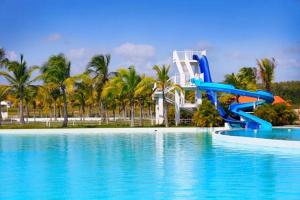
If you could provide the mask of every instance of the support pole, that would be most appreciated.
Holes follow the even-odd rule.
[[[177,127],[180,123],[180,91],[176,90],[175,91],[175,124]]]
[[[163,124],[164,117],[163,114],[163,100],[162,93],[158,93],[157,96],[157,98],[155,108],[155,113],[156,117],[155,119],[156,125],[160,125]]]
[[[195,101],[196,105],[201,105],[202,103],[202,94],[200,90],[196,89],[195,94]]]

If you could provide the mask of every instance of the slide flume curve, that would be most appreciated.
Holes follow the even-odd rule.
[[[238,127],[254,129],[259,129],[268,130],[272,129],[272,124],[260,118],[249,113],[256,106],[260,105],[264,103],[271,103],[274,101],[274,97],[271,93],[264,91],[259,90],[255,92],[238,89],[231,85],[227,84],[216,83],[212,82],[210,71],[208,63],[207,57],[203,55],[200,59],[197,55],[193,55],[193,59],[198,61],[201,73],[203,73],[203,80],[199,78],[193,78],[192,82],[199,88],[197,89],[206,91],[208,98],[212,104],[216,105],[218,111],[221,117],[233,127]],[[255,102],[245,103],[234,103],[229,106],[229,114],[225,111],[219,101],[218,102],[217,92],[222,92],[237,95],[257,98],[259,100]]]

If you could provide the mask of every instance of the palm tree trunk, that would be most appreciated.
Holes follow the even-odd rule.
[[[52,108],[50,103],[49,108],[49,113],[48,111],[49,114],[49,118],[51,122],[52,120]]]
[[[123,119],[125,123],[126,118],[126,114],[127,110],[126,112],[126,106],[124,102],[122,106],[123,108]]]
[[[88,116],[91,117],[92,117],[92,105],[90,104],[88,108]]]
[[[165,99],[164,87],[162,91],[163,101],[163,111],[165,127],[169,127],[168,119],[167,112],[168,114],[167,103]]]
[[[140,119],[139,126],[143,126],[143,103],[141,98],[140,100]]]
[[[80,121],[82,121],[83,117],[83,112],[82,105],[80,105],[79,114],[80,112]]]
[[[82,119],[85,120],[85,104],[83,104],[82,107]]]
[[[56,114],[57,110],[56,112],[57,108],[56,101],[54,101],[54,121],[57,121],[57,112]]]
[[[151,121],[151,125],[155,124],[153,122],[152,110],[152,106],[153,105],[149,104],[149,114]]]
[[[271,92],[271,84],[267,79],[265,86],[266,84],[266,90],[269,92]]]
[[[61,106],[59,106],[59,117],[62,117],[63,109],[63,107]]]
[[[105,107],[105,116],[107,126],[109,122],[108,114],[108,110],[106,105]]]
[[[63,111],[64,119],[62,127],[67,127],[68,123],[68,117],[67,104],[67,100],[66,96],[65,87],[62,87],[63,101]]]
[[[28,122],[29,118],[28,120],[29,116],[29,111],[28,104],[27,101],[25,105],[26,113],[26,120],[27,124]]]
[[[0,127],[2,124],[2,107],[0,103]],[[1,102],[1,101],[0,100],[0,102]]]
[[[113,107],[113,111],[112,109],[114,121],[116,121],[115,111],[115,107]]]
[[[21,124],[24,124],[25,123],[24,119],[23,104],[23,91],[21,90],[19,94],[20,95],[20,99],[18,100],[20,100],[19,107],[20,121]]]
[[[131,120],[130,125],[132,127],[134,127],[134,115],[135,117],[134,110],[134,102],[133,98],[130,102],[131,112],[130,110],[131,118],[130,116]]]
[[[36,120],[36,107],[34,107],[33,109],[33,113],[34,123]]]
[[[100,100],[99,99],[98,108],[98,113],[99,117],[102,117],[102,104]],[[101,119],[102,121],[102,118]]]

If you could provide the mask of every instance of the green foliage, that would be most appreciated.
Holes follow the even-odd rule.
[[[274,83],[272,86],[272,93],[275,95],[281,96],[283,99],[291,101],[292,104],[296,106],[299,106],[300,104],[300,81],[287,81],[289,82],[284,82]]]
[[[199,106],[197,110],[194,114],[192,119],[194,123],[196,126],[205,127],[210,127],[221,126],[223,123],[223,121],[215,107],[211,103],[209,100],[205,99],[203,99],[203,101],[201,105]]]
[[[226,74],[225,77],[224,83],[230,84],[235,86],[237,88],[247,90],[256,90],[257,71],[256,68],[248,67],[242,67],[237,74],[233,73],[230,74]]]
[[[271,91],[271,86],[274,79],[274,72],[276,65],[275,60],[274,58],[270,59],[266,58],[262,58],[264,59],[257,60],[258,69],[259,73],[259,77],[261,80],[263,84],[265,90],[270,91]]]
[[[101,97],[101,94],[103,87],[108,80],[109,76],[109,66],[111,58],[111,57],[109,54],[105,55],[100,54],[98,55],[93,56],[88,64],[86,72],[91,75],[94,81],[97,93],[97,100],[99,101]]]
[[[274,109],[273,105],[267,104],[260,106],[255,109],[254,114],[259,117],[273,124],[274,125],[276,124],[276,120],[277,114],[275,110]]]
[[[164,108],[163,114],[164,118],[164,123],[167,128],[169,126],[168,119],[168,106],[167,106],[165,90],[168,88],[174,88],[174,89],[182,91],[182,88],[178,85],[174,83],[170,80],[169,75],[170,65],[164,65],[160,66],[156,65],[153,68],[153,69],[156,73],[156,77],[157,77],[155,82],[156,84],[156,86],[155,90],[158,90],[162,92],[162,93]]]
[[[0,48],[0,67],[2,67],[8,63],[8,59],[6,58],[6,54],[4,49],[2,48]]]
[[[55,55],[50,57],[47,62],[46,62],[42,68],[43,78],[45,83],[51,83],[58,84],[60,88],[61,87],[65,87],[66,85],[66,81],[70,76],[70,74],[71,64],[63,54],[58,54],[60,55]]]
[[[218,99],[222,106],[225,110],[226,111],[227,111],[230,105],[235,101],[236,101],[236,99],[234,95],[226,93],[221,93],[219,98]]]
[[[292,108],[288,107],[284,104],[276,104],[274,105],[267,104],[260,106],[256,109],[255,110],[254,114],[259,117],[263,119],[273,124],[271,125],[277,126],[288,125],[292,125],[297,119],[297,115],[293,110]]]
[[[50,84],[57,85],[60,89],[62,93],[64,105],[63,107],[64,117],[63,127],[67,127],[68,119],[67,102],[68,104],[66,93],[66,89],[69,83],[68,82],[72,80],[70,77],[71,63],[72,62],[68,61],[64,54],[61,54],[57,55],[51,56],[41,69],[43,76],[42,76],[45,83]]]
[[[20,106],[20,121],[23,125],[24,121],[23,106],[23,102],[25,89],[31,85],[36,79],[31,79],[32,73],[38,68],[36,67],[28,67],[26,62],[22,54],[20,57],[20,62],[16,61],[9,62],[8,60],[6,64],[7,70],[8,71],[0,71],[0,76],[2,76],[10,83],[10,87],[14,94],[16,96],[19,98]]]

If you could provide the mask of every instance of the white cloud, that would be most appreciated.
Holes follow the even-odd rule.
[[[62,39],[62,38],[61,34],[57,33],[52,33],[54,34],[49,35],[47,39],[48,41],[53,42],[57,41]]]
[[[85,69],[85,68],[92,56],[99,52],[94,49],[81,47],[82,48],[75,48],[68,50],[66,54],[67,58],[71,61],[72,65],[72,74],[82,73]]]
[[[117,55],[119,55],[123,57],[128,61],[133,62],[139,62],[137,63],[148,61],[154,57],[155,55],[155,49],[153,46],[146,44],[137,44],[129,43],[125,43],[115,48],[114,51]]]
[[[78,59],[76,60],[85,58],[89,55],[89,51],[85,48],[74,48],[76,49],[71,49],[67,52],[67,56],[71,59]]]
[[[7,51],[6,54],[8,59],[11,60],[17,60],[17,56],[18,57],[16,52],[14,51]]]

